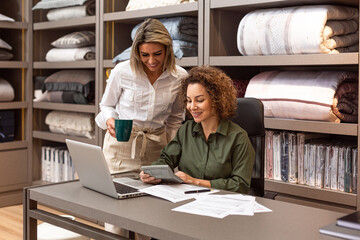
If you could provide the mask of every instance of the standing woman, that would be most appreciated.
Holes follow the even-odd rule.
[[[104,138],[103,151],[111,172],[139,171],[141,165],[149,165],[158,158],[161,150],[175,135],[184,118],[183,110],[177,96],[181,79],[187,75],[187,71],[176,65],[172,44],[172,39],[169,33],[162,23],[155,19],[146,19],[137,30],[132,46],[130,60],[117,64],[110,74],[104,94],[100,104],[101,111],[95,119],[99,127],[107,131]],[[117,142],[115,132],[115,119],[133,119],[133,127],[129,142]]]

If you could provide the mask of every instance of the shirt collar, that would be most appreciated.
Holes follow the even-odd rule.
[[[218,127],[216,133],[220,134],[225,136],[227,134],[229,126],[229,120],[225,119],[221,119]],[[192,133],[194,137],[197,134],[203,133],[203,129],[202,128],[201,123],[196,123],[194,120],[194,123]]]

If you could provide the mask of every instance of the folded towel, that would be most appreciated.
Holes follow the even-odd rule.
[[[358,10],[352,7],[329,5],[315,5],[311,6],[300,6],[284,8],[265,9],[253,11],[245,15],[242,19],[238,27],[237,38],[237,45],[239,50],[242,55],[261,55],[284,54],[323,53],[337,53],[342,52],[357,51],[358,47]],[[347,48],[351,46],[351,50]]]
[[[46,55],[46,61],[50,62],[67,61],[89,60],[94,60],[95,58],[95,47],[84,47],[82,48],[53,48],[48,51]]]
[[[347,118],[335,113],[342,111],[344,116],[345,109],[342,105],[344,101],[339,100],[341,96],[348,94],[353,94],[352,92],[355,87],[338,90],[338,87],[344,82],[356,83],[358,79],[357,72],[337,71],[269,71],[260,73],[252,78],[249,83],[246,90],[245,97],[254,97],[260,99],[264,105],[264,115],[267,117],[286,118],[310,120],[315,120],[335,122],[346,121],[357,121],[357,118]],[[346,110],[350,115],[352,110],[357,115],[357,104],[347,104],[351,110]]]
[[[332,109],[335,115],[343,122],[357,122],[358,120],[358,82],[345,81],[340,84],[337,89],[334,98],[333,104],[333,108]]]

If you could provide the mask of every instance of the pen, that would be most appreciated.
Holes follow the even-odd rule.
[[[202,190],[197,190],[185,191],[184,194],[190,194],[197,193],[208,192],[212,190],[210,189],[200,189]]]

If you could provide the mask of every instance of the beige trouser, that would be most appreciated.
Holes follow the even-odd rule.
[[[160,128],[155,130],[145,129],[141,129],[133,125],[133,129],[130,138],[128,142],[119,142],[108,133],[110,132],[107,131],[104,138],[103,151],[111,173],[119,172],[134,171],[140,172],[140,167],[144,165],[150,165],[151,163],[159,158],[162,148],[167,144],[165,127]]]
[[[134,126],[130,137],[129,142],[119,142],[114,138],[107,131],[104,140],[103,151],[111,173],[119,172],[134,171],[140,172],[140,167],[144,165],[150,165],[151,163],[159,158],[161,150],[167,144],[165,127],[156,130],[142,129]],[[129,237],[129,231],[115,226],[111,224],[105,223],[105,230],[125,237]],[[135,233],[135,239],[140,240],[150,239],[150,237],[137,233]]]

